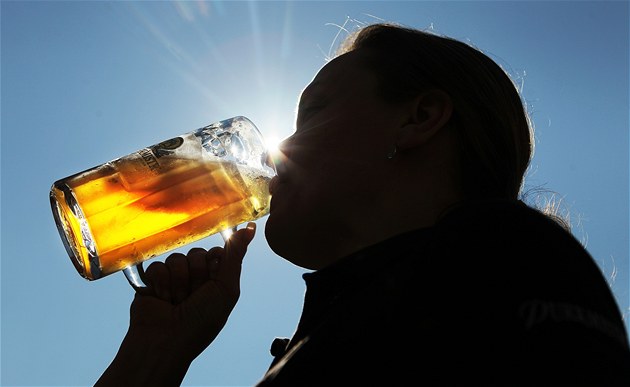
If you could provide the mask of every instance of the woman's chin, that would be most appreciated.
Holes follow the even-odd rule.
[[[314,249],[305,249],[304,246],[312,246],[310,242],[304,240],[300,236],[296,234],[296,227],[280,227],[270,215],[265,225],[265,237],[270,248],[275,254],[296,265],[305,269],[313,270],[318,268],[318,264],[308,251]]]

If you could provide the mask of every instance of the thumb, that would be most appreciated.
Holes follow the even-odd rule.
[[[217,280],[226,284],[236,285],[238,290],[240,278],[242,262],[247,251],[248,246],[254,238],[256,229],[256,224],[253,222],[249,222],[246,227],[236,231],[231,236],[225,245],[225,254],[223,258],[220,262],[217,274]]]

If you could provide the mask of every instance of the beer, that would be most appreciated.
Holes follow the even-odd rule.
[[[54,217],[66,248],[78,272],[87,279],[94,280],[242,223],[260,218],[268,213],[270,198],[267,184],[276,172],[272,169],[239,164],[230,159],[222,159],[208,150],[197,134],[191,133],[156,145],[55,182],[50,193]],[[225,144],[214,143],[213,147],[221,149]],[[232,136],[231,142],[239,140]]]

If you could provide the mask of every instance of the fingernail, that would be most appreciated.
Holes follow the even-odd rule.
[[[256,231],[256,224],[253,222],[249,222],[246,227],[247,233],[247,243],[250,243],[253,239],[255,235]]]

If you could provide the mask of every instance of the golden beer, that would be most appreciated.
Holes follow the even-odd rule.
[[[55,182],[50,193],[53,214],[66,249],[79,273],[88,280],[94,280],[242,223],[260,218],[268,213],[270,199],[268,184],[275,172],[263,157],[261,166],[235,162],[233,158],[223,158],[214,154],[217,144],[221,152],[226,152],[225,144],[216,136],[210,153],[198,134],[193,133],[172,139]],[[237,139],[232,135],[230,147]]]

